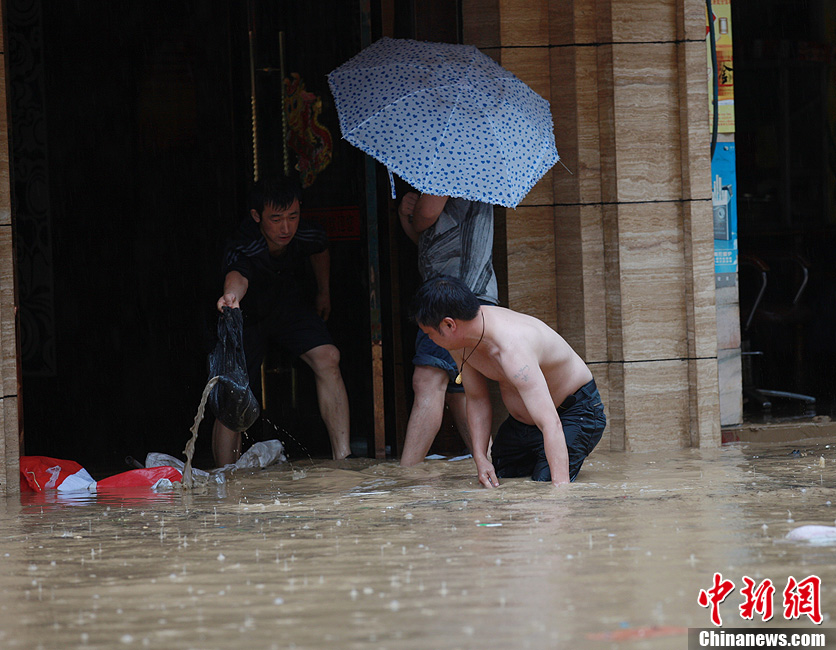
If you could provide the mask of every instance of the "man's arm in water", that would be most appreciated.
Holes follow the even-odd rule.
[[[562,426],[547,383],[537,360],[533,354],[516,354],[507,362],[503,363],[503,368],[509,380],[517,390],[529,415],[543,434],[545,451],[550,470],[553,485],[569,483],[569,470],[568,451]]]
[[[486,487],[498,487],[499,483],[492,463],[487,457],[492,420],[492,410],[487,381],[483,375],[468,365],[462,369],[462,377],[466,395],[466,414],[471,436],[472,453],[477,470],[478,481]]]

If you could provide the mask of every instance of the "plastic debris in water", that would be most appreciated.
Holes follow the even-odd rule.
[[[786,535],[786,539],[796,541],[806,541],[815,543],[836,542],[836,527],[817,525],[805,525],[792,530]]]

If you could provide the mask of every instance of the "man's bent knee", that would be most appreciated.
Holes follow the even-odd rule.
[[[442,392],[446,390],[449,380],[447,372],[439,368],[428,366],[416,366],[413,373],[412,383],[414,392],[418,393],[429,392]]]
[[[339,368],[340,358],[340,353],[337,347],[331,344],[325,344],[312,349],[302,355],[303,360],[307,362],[315,372],[320,372],[337,369]]]

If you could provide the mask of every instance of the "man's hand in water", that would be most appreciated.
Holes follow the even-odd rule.
[[[496,476],[494,466],[486,459],[482,461],[476,461],[479,482],[484,486],[490,488],[499,486],[499,482]]]
[[[239,300],[238,296],[234,293],[226,293],[218,300],[217,304],[217,308],[219,312],[223,312],[223,307],[225,306],[233,308],[240,308]]]

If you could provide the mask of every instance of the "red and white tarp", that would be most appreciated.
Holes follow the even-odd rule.
[[[39,492],[54,490],[61,492],[85,491],[94,492],[99,488],[138,487],[155,488],[163,479],[172,482],[182,481],[182,474],[178,469],[168,466],[131,470],[97,481],[76,461],[57,459],[44,456],[22,456],[20,459],[21,491]]]

